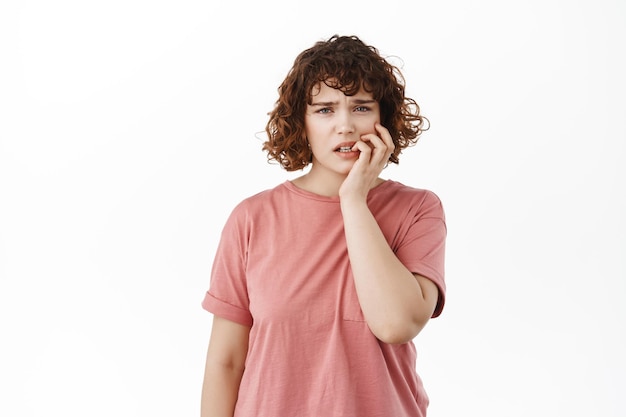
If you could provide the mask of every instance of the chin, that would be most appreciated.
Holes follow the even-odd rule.
[[[350,172],[354,163],[353,163],[348,167],[343,167],[336,170],[337,174],[345,176],[347,176]]]

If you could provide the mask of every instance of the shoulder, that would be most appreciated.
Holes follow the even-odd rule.
[[[231,217],[236,217],[238,218],[254,216],[259,213],[263,212],[269,206],[274,205],[274,201],[281,199],[285,192],[284,182],[270,189],[263,190],[255,194],[249,196],[240,201],[232,210]]]
[[[401,203],[423,208],[436,207],[443,209],[442,201],[436,193],[428,189],[419,188],[406,185],[400,182],[388,179],[381,191],[381,195],[389,199],[393,198],[394,199]]]

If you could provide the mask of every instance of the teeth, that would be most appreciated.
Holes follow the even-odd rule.
[[[344,146],[346,147],[341,147],[339,148],[339,152],[350,152],[352,148],[348,146]]]

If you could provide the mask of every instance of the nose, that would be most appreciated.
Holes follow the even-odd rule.
[[[354,122],[350,113],[351,112],[341,112],[341,113],[337,120],[337,133],[342,134],[347,134],[354,133],[355,129]]]

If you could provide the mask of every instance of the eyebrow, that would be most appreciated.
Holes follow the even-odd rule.
[[[336,105],[339,103],[336,101],[331,101],[329,102],[313,102],[309,105],[313,106],[317,106],[326,107]],[[353,100],[354,104],[360,104],[358,105],[376,103],[376,100],[372,99],[355,99]]]

